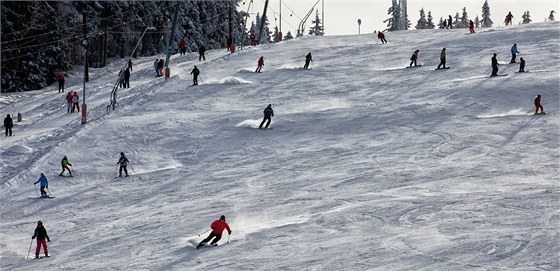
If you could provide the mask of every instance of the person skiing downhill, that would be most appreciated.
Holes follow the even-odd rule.
[[[520,56],[520,65],[518,73],[519,72],[525,72],[524,67],[525,69],[525,61],[522,56],[521,58]]]
[[[70,164],[66,156],[65,155],[61,161],[62,171],[59,175],[59,176],[63,176],[63,172],[64,174],[65,170],[68,170],[70,177],[72,177],[72,173],[69,167],[67,166],[72,166],[72,164]]]
[[[229,236],[232,232],[229,226],[226,222],[226,219],[224,215],[221,215],[220,219],[213,222],[212,222],[210,227],[212,230],[209,235],[208,237],[203,240],[197,245],[197,249],[198,249],[211,240],[212,240],[211,245],[217,246],[217,242],[220,240],[224,229],[227,229]],[[214,240],[211,239],[214,238]]]
[[[309,67],[310,62],[313,61],[312,56],[310,51],[306,56],[306,59],[305,64],[303,68],[306,69],[310,68]]]
[[[13,120],[10,115],[11,114],[7,114],[7,116],[4,120],[5,134],[6,138],[9,134],[9,136],[12,136]]]
[[[37,182],[34,183],[34,185],[38,183],[40,183],[41,198],[42,197],[48,197],[48,195],[45,189],[48,189],[48,181],[43,172],[42,174],[41,172],[40,177]]]
[[[517,50],[517,45],[516,43],[512,46],[511,50],[511,54],[512,54],[510,63],[516,63],[516,56],[519,52]]]
[[[387,43],[387,39],[386,41],[385,36],[383,32],[379,31],[377,36],[380,41],[381,39],[382,44],[383,44]]]
[[[542,105],[541,104],[541,94],[539,94],[535,97],[534,102],[536,109],[534,114],[537,115],[545,115],[544,109]],[[540,108],[540,113],[539,111]]]
[[[32,239],[38,238],[37,239],[37,245],[35,253],[35,258],[38,259],[39,257],[40,249],[42,245],[43,248],[43,252],[44,250],[45,257],[49,257],[48,252],[48,248],[46,243],[47,242],[50,242],[50,239],[45,228],[44,227],[42,221],[37,221],[37,226],[32,237]]]
[[[127,170],[127,165],[129,162],[129,161],[125,156],[124,152],[121,152],[120,155],[121,155],[119,161],[116,163],[120,165],[119,172],[119,176],[117,177],[122,177],[122,172],[124,169],[125,175],[125,177],[127,177],[129,176]]]
[[[498,64],[497,55],[495,52],[492,58],[491,57],[492,68],[492,72],[491,76],[498,76]]]
[[[446,48],[443,48],[440,54],[440,63],[437,68],[438,70],[443,65],[444,70],[446,67]]]
[[[474,23],[471,19],[469,22],[469,27],[470,33],[475,33],[474,28]]]
[[[265,57],[261,56],[258,61],[258,66],[256,70],[254,71],[260,73],[262,68],[264,65],[264,58]]]
[[[411,67],[412,67],[412,64],[414,64],[414,66],[417,66],[417,60],[419,56],[419,49],[418,49],[416,50],[415,50],[410,59],[411,61],[410,65],[408,66]]]
[[[266,129],[267,129],[271,122],[271,118],[274,116],[274,112],[271,106],[271,104],[269,104],[265,109],[263,112],[264,116],[262,121],[259,127],[259,129],[262,129],[263,124],[267,121],[265,128]]]
[[[195,65],[191,72],[192,75],[193,73],[193,86],[196,85],[198,85],[198,77],[200,73],[200,71],[197,67],[196,65]]]

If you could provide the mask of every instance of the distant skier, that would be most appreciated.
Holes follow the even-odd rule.
[[[445,18],[442,23],[442,29],[447,29],[448,28],[447,25],[447,21]]]
[[[229,226],[226,222],[226,219],[224,215],[222,215],[219,220],[212,222],[210,228],[211,226],[212,231],[210,233],[208,237],[203,240],[197,245],[197,249],[198,249],[211,240],[212,240],[211,245],[212,245],[216,246],[218,241],[220,240],[224,229],[227,229],[229,236],[232,232]],[[214,240],[211,239],[214,238]]]
[[[69,163],[67,156],[64,156],[61,161],[62,171],[59,175],[59,176],[63,176],[63,172],[64,174],[65,170],[68,170],[69,173],[72,178],[72,173],[69,167],[67,166],[71,166],[73,165]]]
[[[73,105],[72,108],[72,113],[73,113],[77,110],[78,114],[80,111],[79,100],[79,96],[77,92],[75,90],[72,95],[72,101]]]
[[[193,86],[196,85],[198,85],[198,77],[200,73],[200,71],[197,67],[196,65],[195,65],[190,74],[193,74]]]
[[[386,41],[385,36],[383,32],[379,31],[377,36],[380,41],[381,39],[382,44],[383,44],[387,43],[387,39]]]
[[[417,66],[417,60],[419,57],[419,49],[418,49],[416,50],[415,50],[410,59],[411,61],[410,65],[408,66],[411,67],[412,67],[412,64],[414,64],[414,66]]]
[[[160,76],[164,76],[163,75],[164,60],[163,59],[159,59],[158,63],[158,67]]]
[[[44,250],[45,257],[49,257],[48,252],[48,248],[46,243],[47,242],[50,242],[50,239],[45,228],[44,227],[42,221],[37,221],[37,226],[32,237],[32,239],[38,238],[37,239],[37,245],[35,253],[35,258],[38,259],[39,257],[40,249],[42,245],[43,248],[43,252]]]
[[[10,115],[11,114],[7,114],[7,116],[4,120],[5,134],[6,138],[9,134],[9,136],[12,136],[13,120]]]
[[[128,68],[124,70],[124,77],[123,84],[123,88],[130,88],[130,82],[129,84],[130,76],[130,69]]]
[[[450,15],[449,14],[447,23],[449,28],[450,29],[454,28],[452,26],[452,16]]]
[[[263,112],[264,116],[262,121],[259,127],[259,129],[262,129],[262,127],[267,120],[267,122],[265,128],[266,129],[267,129],[271,122],[271,118],[274,116],[274,112],[271,106],[271,104],[269,104],[265,109]]]
[[[185,38],[182,38],[179,44],[180,51],[180,55],[185,55],[186,53],[186,43],[184,39]]]
[[[158,66],[159,60],[157,59],[155,59],[154,64],[154,68],[156,73],[156,77],[157,77],[161,76],[159,72]]]
[[[258,61],[258,66],[256,70],[254,71],[260,73],[262,68],[264,65],[264,58],[265,57],[261,56]]]
[[[470,19],[469,26],[470,33],[475,33],[474,28],[474,22],[471,20]]]
[[[534,102],[536,109],[534,114],[537,115],[542,115],[546,114],[542,105],[541,104],[541,94],[539,94],[535,97]],[[540,113],[539,111],[540,108]]]
[[[42,174],[41,172],[40,177],[37,182],[34,183],[34,185],[38,183],[40,183],[41,198],[42,197],[48,197],[48,195],[45,189],[48,189],[48,181],[43,172]]]
[[[520,56],[520,65],[518,73],[519,72],[525,72],[524,67],[525,69],[525,61],[522,56],[521,58]]]
[[[56,76],[56,80],[57,80],[59,84],[58,85],[58,93],[65,92],[64,87],[65,81],[64,74],[60,71],[59,71]]]
[[[133,64],[131,60],[132,59],[128,59],[127,66],[128,70],[129,68],[131,72],[133,69],[132,68]]]
[[[446,67],[446,48],[443,48],[440,54],[440,63],[437,68],[438,69],[440,69],[443,64],[443,66],[444,70]]]
[[[66,96],[67,106],[67,113],[71,113],[71,112],[73,113],[72,107],[73,105],[72,100],[72,96],[73,92],[71,91],[69,91]]]
[[[511,10],[506,17],[504,23],[505,21],[505,26],[512,25],[512,20],[514,16],[511,14]]]
[[[120,158],[118,162],[116,163],[120,165],[119,172],[119,176],[117,177],[122,177],[122,172],[124,169],[125,175],[125,177],[127,177],[129,176],[127,170],[127,165],[129,162],[129,161],[126,157],[124,153],[125,152],[121,152],[120,154]]]
[[[492,72],[491,76],[498,76],[498,66],[499,66],[497,58],[497,54],[495,52],[492,58],[491,57],[492,68]]]
[[[517,50],[517,45],[516,43],[512,46],[511,50],[511,54],[512,54],[510,63],[516,63],[516,56],[519,52]]]
[[[305,64],[303,68],[306,69],[310,68],[309,67],[310,62],[313,61],[312,56],[310,51],[306,56],[306,59]]]
[[[256,46],[257,44],[256,39],[254,33],[251,32],[250,37],[250,45],[252,46]]]
[[[205,49],[204,45],[200,45],[199,50],[199,61],[205,61],[205,55],[206,47]]]

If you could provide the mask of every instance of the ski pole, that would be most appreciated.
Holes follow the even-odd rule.
[[[53,195],[52,194],[47,187],[46,190],[48,193],[48,195],[49,197]]]
[[[27,261],[29,257],[29,256],[33,241],[33,237],[32,240],[31,240],[28,252],[26,259]]]
[[[205,233],[211,230],[212,229],[209,229],[197,235],[200,236]]]
[[[116,178],[117,174],[119,165],[117,164],[116,168],[115,169],[115,174],[114,174]]]
[[[230,243],[230,238],[231,234],[228,234],[228,238],[227,243]]]
[[[135,173],[135,171],[132,166],[131,164],[130,166],[131,168],[134,173]]]
[[[39,196],[36,186],[36,184],[34,184],[34,187],[36,192],[37,198]]]

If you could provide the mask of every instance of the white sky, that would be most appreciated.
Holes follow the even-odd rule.
[[[361,19],[362,23],[360,28],[361,34],[385,29],[387,25],[382,22],[389,17],[387,11],[392,1],[388,0],[324,0],[325,31],[327,35],[341,35],[358,33],[357,19]],[[551,10],[560,11],[560,2],[555,0],[524,0],[520,1],[504,0],[489,0],[491,19],[495,22],[494,26],[503,25],[503,20],[510,10],[514,16],[514,24],[519,22],[524,11],[529,10],[533,22],[542,22],[548,17]],[[424,8],[426,12],[431,11],[435,22],[439,22],[440,17],[454,16],[456,12],[462,13],[462,8],[466,6],[469,17],[473,19],[481,13],[484,0],[408,0],[408,7],[409,20],[414,28],[419,17],[419,9]],[[317,0],[282,0],[282,32],[292,31],[294,36],[300,22]],[[268,14],[272,30],[275,25],[275,17],[279,20],[280,0],[270,0]],[[265,0],[253,0],[253,5],[249,11],[262,14]],[[315,16],[315,12],[313,12],[305,25],[307,30]],[[240,9],[246,11],[250,0],[246,0],[244,5],[240,3]],[[321,0],[316,6],[321,14]],[[295,13],[290,17],[290,9]],[[560,15],[556,14],[557,20]]]

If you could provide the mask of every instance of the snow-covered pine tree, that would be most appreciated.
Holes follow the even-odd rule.
[[[284,40],[289,40],[294,38],[290,31],[289,30],[285,36],[284,35]]]
[[[474,24],[476,28],[479,28],[480,26],[480,21],[478,15],[477,15],[474,21]]]
[[[414,27],[417,29],[427,29],[428,27],[428,22],[427,22],[424,9],[422,8],[420,11],[420,18],[417,22],[417,25]]]
[[[407,9],[407,0],[400,0],[400,23],[399,29],[402,30],[408,30],[411,25],[411,24],[408,18]]]
[[[260,40],[257,40],[258,44],[267,44],[271,42],[271,32],[268,27],[269,25],[268,19],[265,16],[265,23],[263,29],[263,30],[260,36]],[[251,31],[255,34],[255,38],[258,39],[259,37],[259,33],[262,17],[260,17],[259,13],[257,13],[255,19],[255,23]]]
[[[273,37],[273,41],[275,42],[279,42],[280,40],[279,31],[278,26],[275,26],[274,28]]]
[[[456,12],[456,14],[454,18],[453,27],[456,28],[463,28],[460,16],[458,12]]]
[[[488,1],[486,0],[482,8],[482,14],[481,27],[486,28],[492,27],[493,23],[493,22],[490,17],[490,9],[488,3]]]
[[[324,35],[324,32],[321,19],[320,20],[318,9],[316,11],[316,15],[315,20],[312,20],[312,26],[309,31],[308,33],[309,35],[322,36]]]
[[[550,13],[549,17],[548,18],[549,21],[555,21],[555,19],[554,15],[555,11],[553,9]]]
[[[469,20],[466,8],[465,6],[463,9],[462,15],[460,19],[461,27],[459,28],[468,28],[469,26]]]
[[[529,11],[525,11],[522,17],[523,19],[522,24],[527,24],[531,22],[532,20],[530,19],[530,15]]]
[[[388,14],[392,16],[382,22],[387,23],[388,28],[384,30],[386,31],[396,31],[400,30],[398,24],[400,20],[400,7],[397,2],[397,0],[392,0],[392,5],[388,10]]]
[[[429,30],[430,29],[434,29],[435,28],[435,24],[433,22],[433,18],[431,14],[431,11],[428,11],[427,21],[428,25]]]
[[[443,22],[443,17],[440,17],[440,19],[438,25],[438,29],[444,29]]]

